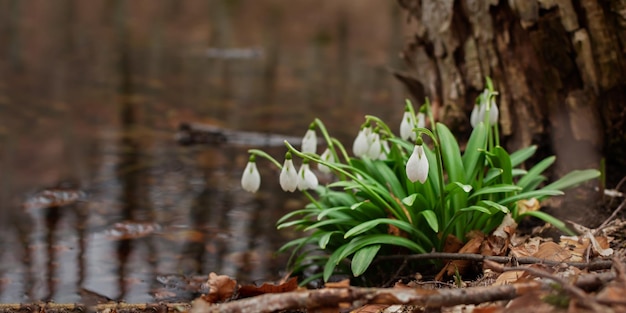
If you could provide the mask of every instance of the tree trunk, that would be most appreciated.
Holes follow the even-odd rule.
[[[606,158],[609,187],[614,186],[626,173],[626,58],[626,0],[511,0],[507,1],[487,0],[397,0],[416,26],[415,34],[401,55],[410,68],[405,72],[395,72],[418,102],[429,96],[439,119],[444,121],[459,133],[470,132],[468,117],[476,96],[485,86],[484,76],[492,77],[498,94],[501,133],[509,151],[532,144],[538,144],[543,155],[557,154],[556,177],[574,169],[599,167],[601,157]]]

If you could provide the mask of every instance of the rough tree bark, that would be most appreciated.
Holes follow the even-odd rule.
[[[397,0],[417,27],[414,36],[401,54],[409,67],[408,71],[395,73],[417,101],[429,96],[436,109],[436,114],[460,133],[470,131],[468,119],[475,98],[484,87],[484,76],[491,76],[500,95],[498,101],[501,113],[500,126],[507,148],[514,149],[531,144],[538,144],[543,154],[557,154],[555,175],[559,176],[572,169],[598,167],[602,156],[606,157],[609,186],[616,184],[626,173],[626,29],[626,0],[462,0]]]

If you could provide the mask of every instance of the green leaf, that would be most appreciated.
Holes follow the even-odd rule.
[[[596,178],[600,176],[600,171],[593,169],[588,169],[586,170],[575,170],[567,174],[558,180],[542,188],[544,189],[561,190],[575,186],[583,182]]]
[[[474,211],[481,212],[490,215],[494,213],[492,212],[488,209],[484,207],[476,205],[471,205],[473,206],[466,207],[459,210],[461,212],[470,212]]]
[[[466,193],[468,193],[474,188],[470,185],[463,184],[459,182],[452,182],[445,186],[445,187],[444,191],[449,194],[461,190]]]
[[[383,185],[388,185],[395,196],[402,198],[406,196],[406,193],[399,181],[396,174],[389,168],[385,162],[381,161],[376,161],[366,158],[362,159],[364,164],[370,175],[376,180],[383,183]]]
[[[351,267],[353,275],[357,277],[364,273],[370,265],[373,260],[377,254],[381,247],[381,245],[371,245],[363,248],[357,251],[354,255],[352,259]]]
[[[346,243],[335,250],[330,256],[324,267],[323,276],[324,282],[327,282],[330,277],[333,273],[336,267],[339,263],[344,257],[342,257],[343,252],[349,247],[350,243]]]
[[[537,145],[533,145],[519,150],[515,152],[510,155],[511,163],[512,166],[515,167],[519,165],[525,161],[529,158],[535,153],[537,149]]]
[[[311,221],[304,219],[297,219],[299,220],[295,220],[287,222],[282,223],[277,226],[277,229],[283,229],[289,227],[305,224],[310,224],[311,222]]]
[[[495,208],[495,209],[504,213],[508,213],[510,212],[509,208],[505,206],[495,202],[487,200],[483,200],[479,202],[482,203],[488,206]]]
[[[425,210],[418,213],[423,216],[432,230],[436,233],[439,229],[439,225],[437,217],[434,211],[430,210]]]
[[[337,231],[333,231],[331,232],[327,232],[320,236],[318,243],[318,244],[321,249],[325,249],[331,238],[334,234],[338,234],[341,232]]]
[[[369,245],[378,244],[385,244],[404,247],[409,249],[415,252],[422,253],[426,253],[425,249],[411,240],[393,235],[387,234],[373,234],[353,238],[353,240],[347,244],[347,246],[341,253],[338,257],[338,261],[342,260],[351,254],[364,247]]]
[[[465,173],[458,143],[454,136],[446,126],[441,123],[437,123],[436,127],[439,138],[439,142],[441,149],[442,159],[450,181],[455,181],[463,183],[465,182]]]
[[[336,207],[328,208],[323,210],[317,215],[317,219],[318,221],[330,215],[334,216],[332,217],[337,217],[336,213],[342,211],[346,211],[350,209],[350,207],[344,206],[338,206],[340,207]],[[350,215],[344,214],[342,215],[344,216],[348,216]]]
[[[556,158],[555,156],[550,156],[538,163],[529,170],[526,175],[523,176],[516,184],[521,187],[525,190],[529,190],[525,187],[527,187],[531,181],[532,181],[542,173],[550,166],[555,162]]]
[[[308,209],[303,209],[290,212],[286,214],[278,220],[276,224],[279,225],[290,219],[295,216],[300,215],[304,215],[313,213],[317,213],[319,210],[315,208],[316,209],[310,208],[306,208]]]
[[[359,235],[372,229],[382,224],[392,225],[410,234],[417,232],[410,223],[403,221],[394,219],[386,218],[379,218],[377,219],[365,222],[353,227],[344,234],[344,238],[348,238],[354,236]]]
[[[548,196],[559,196],[565,194],[559,190],[552,190],[543,188],[545,189],[524,192],[517,195],[506,198],[499,201],[500,204],[505,205],[518,201],[518,200],[535,198],[539,199]]]
[[[522,188],[518,186],[506,184],[499,184],[497,185],[489,186],[481,188],[481,189],[476,191],[469,197],[470,199],[480,195],[487,194],[500,193],[504,193],[509,192],[518,191],[522,190]]]
[[[506,150],[500,146],[496,146],[493,150],[494,154],[495,154],[496,158],[494,159],[495,167],[502,169],[502,182],[505,184],[513,184],[512,177],[512,165],[510,157]]]
[[[408,206],[412,206],[414,203],[418,195],[421,195],[417,193],[414,193],[406,197],[401,200],[402,203]]]
[[[566,226],[566,224],[558,219],[544,212],[538,211],[530,211],[522,214],[518,217],[528,216],[532,216],[540,219],[554,226],[558,229],[567,234],[572,236],[577,234]]]
[[[485,185],[489,185],[492,181],[501,175],[502,175],[503,171],[502,169],[498,168],[490,168],[485,176],[483,180],[483,184]]]
[[[483,158],[483,154],[480,150],[486,148],[487,136],[486,125],[479,123],[473,130],[468,141],[465,151],[463,155],[462,160],[463,166],[465,170],[465,176],[466,182],[470,182],[480,168],[482,168],[484,160]]]
[[[304,231],[307,231],[319,228],[326,226],[333,225],[337,227],[349,227],[358,223],[354,220],[350,218],[338,218],[336,219],[329,219],[320,221],[313,224],[305,228]]]

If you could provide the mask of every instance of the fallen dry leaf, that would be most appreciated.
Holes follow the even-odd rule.
[[[496,286],[514,283],[520,278],[524,275],[525,271],[508,271],[500,274],[492,285]]]
[[[349,279],[345,279],[337,282],[327,282],[325,285],[326,288],[346,288],[350,287],[350,281]]]
[[[548,260],[561,262],[566,261],[571,261],[572,255],[568,250],[557,244],[553,242],[545,242],[540,245],[538,251],[531,255],[534,257]]]
[[[532,199],[525,199],[517,201],[518,214],[521,215],[527,212],[537,211],[540,209],[540,205],[539,201],[535,198],[530,198]]]
[[[492,232],[482,244],[480,251],[482,255],[491,256],[500,256],[506,254],[509,247],[509,243],[517,228],[517,224],[510,214],[507,214],[504,218],[500,225]]]
[[[435,277],[435,280],[440,281],[445,277],[454,275],[457,270],[460,275],[466,272],[472,262],[465,260],[453,260],[448,262]],[[471,239],[457,252],[468,254],[474,254],[479,253],[480,249],[485,238],[484,234],[478,231],[473,231],[468,234],[468,236]]]
[[[207,295],[203,295],[202,298],[206,301],[210,303],[222,302],[231,298],[235,291],[236,285],[236,281],[225,275],[218,275],[212,271],[207,282],[209,286],[209,292]]]
[[[296,290],[298,287],[297,277],[293,277],[285,282],[277,284],[265,283],[260,286],[252,285],[242,285],[239,289],[239,296],[242,298],[250,297],[268,293],[282,293]]]

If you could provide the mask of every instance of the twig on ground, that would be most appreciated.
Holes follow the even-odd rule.
[[[596,233],[598,233],[600,231],[612,221],[623,208],[626,204],[626,197],[622,202],[612,213],[601,225],[596,228]]]
[[[501,300],[509,300],[538,289],[549,289],[553,279],[520,282],[507,285],[433,290],[394,288],[364,288],[352,287],[297,291],[279,294],[268,294],[221,304],[210,304],[202,300],[195,300],[190,313],[229,312],[274,312],[274,311],[305,308],[311,310],[327,308],[336,308],[343,304],[354,306],[359,306],[367,304],[386,304],[415,305],[432,308],[447,307],[462,304],[476,304]],[[578,288],[595,289],[616,277],[611,271],[605,273],[581,275],[575,284]]]
[[[83,304],[69,303],[41,303],[19,304],[4,304],[0,303],[0,312],[62,312],[73,313],[96,312],[103,312],[105,311],[123,313],[124,312],[158,312],[171,313],[185,311],[190,309],[191,305],[187,303],[160,303],[148,304],[110,303],[100,304],[93,306],[88,306]]]
[[[599,260],[588,262],[567,262],[550,260],[533,257],[523,257],[517,258],[505,256],[487,256],[479,254],[466,254],[456,253],[433,252],[429,253],[408,255],[394,255],[378,257],[374,262],[379,262],[383,260],[393,260],[397,259],[404,260],[427,260],[442,259],[476,261],[478,262],[491,261],[504,264],[516,262],[519,264],[543,264],[551,266],[563,264],[583,269],[594,270],[610,269],[612,265],[612,260]]]
[[[589,296],[581,289],[561,278],[538,268],[517,266],[511,267],[506,267],[494,262],[488,260],[484,262],[485,267],[493,270],[499,272],[520,271],[524,271],[534,276],[551,280],[559,284],[561,288],[578,300],[581,305],[598,312],[602,310],[601,306],[596,302],[594,298]]]

